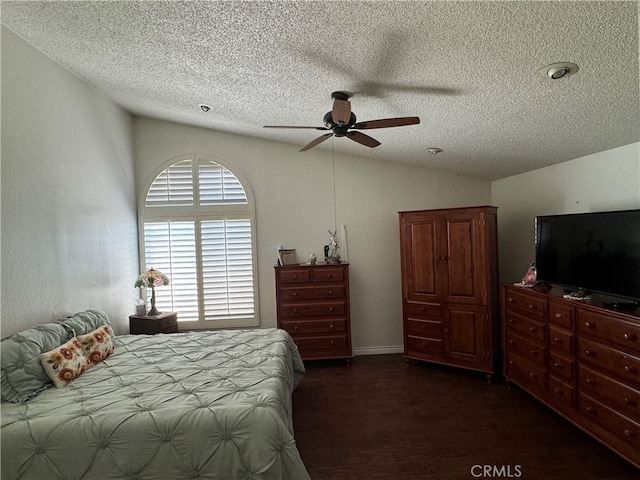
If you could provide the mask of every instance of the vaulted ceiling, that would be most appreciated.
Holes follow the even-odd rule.
[[[316,146],[313,151],[331,150],[394,162],[403,162],[493,180],[640,141],[638,1],[608,1],[467,1],[295,1],[197,1],[193,2],[107,1],[1,1],[1,23],[133,114],[289,143],[293,152],[325,132],[308,129],[264,129],[264,125],[322,126],[322,116],[332,108],[331,92],[347,91],[358,121],[403,116],[420,116],[420,125],[364,131],[382,143],[373,149],[340,137]],[[580,67],[576,73],[553,81],[541,70],[555,62],[572,62]],[[443,150],[438,155],[427,153],[432,146]],[[198,104],[212,107],[205,113]]]

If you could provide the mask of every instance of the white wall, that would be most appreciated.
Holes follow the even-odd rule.
[[[501,282],[519,281],[535,255],[534,232],[534,217],[538,215],[591,212],[640,208],[640,143],[635,143],[530,172],[496,181],[492,185],[493,204],[499,207],[499,249]]]
[[[275,288],[273,268],[278,244],[297,249],[299,260],[304,261],[312,252],[322,259],[323,245],[329,242],[328,229],[334,229],[333,162],[332,154],[318,149],[299,154],[298,147],[155,120],[136,117],[134,123],[136,186],[141,193],[166,161],[181,154],[199,152],[217,157],[220,162],[247,180],[255,197],[256,211],[261,327],[276,326]],[[348,256],[350,262],[353,342],[356,353],[372,353],[402,350],[402,323],[399,251],[398,211],[403,210],[490,204],[490,182],[446,174],[427,169],[389,163],[336,154],[335,162],[336,182],[336,210],[342,256],[346,247],[340,225],[346,225]]]
[[[2,337],[36,324],[43,323],[89,308],[104,309],[112,320],[118,334],[128,329],[128,316],[132,311],[137,292],[132,286],[138,274],[136,212],[132,150],[132,120],[130,115],[14,34],[3,26],[1,39],[2,55],[2,153],[1,222],[2,302],[1,331]]]

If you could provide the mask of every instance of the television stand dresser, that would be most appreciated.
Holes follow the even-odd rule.
[[[538,286],[529,289],[504,284],[503,297],[504,374],[507,381],[517,385],[577,426],[640,468],[640,309],[625,311],[606,308],[596,294],[586,301],[563,299],[563,291],[560,287]]]

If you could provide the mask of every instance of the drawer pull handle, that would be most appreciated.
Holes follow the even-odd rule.
[[[560,394],[562,392],[560,388],[556,387],[554,389],[554,393],[556,394]]]
[[[297,275],[293,275],[293,279],[296,280],[298,278]]]
[[[589,413],[595,413],[595,409],[592,407],[591,406],[587,406],[585,410]]]
[[[585,326],[588,328],[596,328],[596,325],[594,323],[586,322],[585,321]]]
[[[553,366],[555,367],[553,368],[562,368],[562,364],[558,362],[554,362]]]
[[[636,334],[632,333],[625,333],[623,336],[623,337],[625,340],[629,340],[633,341],[637,339],[637,338]]]
[[[326,276],[327,278],[331,278],[332,276],[329,272]]]
[[[635,437],[635,432],[632,431],[628,429],[625,429],[623,432],[626,437]]]
[[[335,340],[331,340],[330,343],[332,345],[334,345],[335,342],[333,341]]]
[[[530,326],[529,329],[530,332],[536,332],[537,330],[537,328],[533,326]]]
[[[296,297],[298,295],[297,292],[293,292],[292,295],[294,297]]]
[[[513,346],[513,344],[514,346],[516,342],[512,339],[511,338],[508,342],[509,344]]]
[[[532,379],[534,379],[538,376],[533,372],[530,372],[529,375]]]
[[[537,356],[538,354],[538,352],[537,351],[532,349],[531,351],[530,349],[530,354],[533,356]]]
[[[299,326],[298,328],[298,325],[294,325],[293,329],[296,330],[298,330]]]
[[[529,304],[529,309],[534,310],[537,308],[536,305],[532,304]]]
[[[334,324],[330,324],[329,327],[330,329],[334,329]]]
[[[515,364],[516,363],[512,360],[510,360],[509,363],[510,366],[514,366]]]
[[[330,289],[328,292],[328,295],[332,295],[333,293],[332,289],[331,291]]]
[[[298,313],[298,309],[296,308],[294,308],[293,311],[294,313]]]
[[[633,400],[625,397],[623,400],[625,404],[631,406],[635,406],[636,404],[637,403]]]
[[[514,319],[510,318],[509,317],[508,321],[510,324],[514,324],[515,323]]]
[[[624,367],[624,371],[627,373],[636,373],[637,371],[636,367],[630,366],[625,365]]]
[[[585,380],[587,384],[591,384],[591,385],[595,384],[595,381],[592,379],[588,377]]]
[[[420,308],[421,312],[425,312],[426,311],[425,307],[422,307]]]
[[[514,301],[515,300],[511,297],[509,297],[508,300],[508,302],[513,303]]]
[[[563,340],[562,339],[558,337],[554,337],[554,342],[559,343],[557,344],[562,344],[563,342]]]
[[[333,312],[334,308],[332,307],[328,307],[329,312]]]
[[[562,314],[560,313],[556,313],[555,316],[557,318],[561,318],[562,316]]]
[[[595,356],[595,352],[591,350],[585,350],[585,354],[588,356]]]

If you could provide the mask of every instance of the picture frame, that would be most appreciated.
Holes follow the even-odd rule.
[[[284,266],[289,265],[299,265],[296,249],[282,249],[278,251],[278,256],[280,263],[280,265]]]

